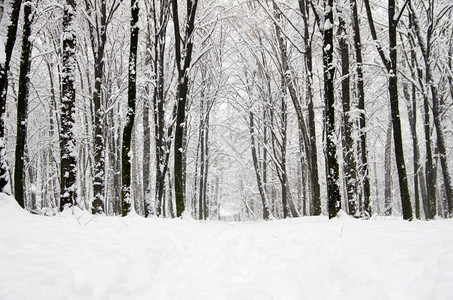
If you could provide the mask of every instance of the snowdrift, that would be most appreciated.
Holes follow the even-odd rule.
[[[0,194],[0,299],[265,299],[440,299],[445,300],[453,298],[453,222],[449,220],[425,222],[421,221],[408,222],[393,218],[377,218],[365,221],[343,217],[330,221],[324,217],[312,217],[266,222],[241,223],[203,222],[191,220],[178,220],[108,217],[95,217],[77,210],[52,217],[32,215],[22,210],[11,197]]]

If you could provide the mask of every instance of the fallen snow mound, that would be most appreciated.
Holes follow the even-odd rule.
[[[0,213],[4,215],[10,214],[15,215],[19,214],[20,215],[24,215],[29,214],[21,208],[17,202],[14,197],[11,196],[4,193],[0,193]]]

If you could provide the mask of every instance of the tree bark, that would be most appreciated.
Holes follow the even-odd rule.
[[[422,39],[418,22],[417,17],[411,3],[410,5],[413,16],[413,23],[415,31],[425,64],[425,84],[431,92],[433,120],[437,138],[437,145],[439,153],[444,183],[445,193],[447,200],[449,215],[452,216],[453,212],[453,188],[447,160],[447,152],[445,144],[444,135],[441,119],[441,114],[439,102],[439,97],[437,88],[434,84],[434,82],[431,59],[431,54],[432,36],[435,29],[433,26],[434,21],[433,19],[434,3],[430,2],[428,7],[427,7],[429,19],[429,25],[427,31],[426,44]],[[435,217],[435,201],[430,200],[430,217]],[[425,108],[428,109],[429,105]]]
[[[358,108],[360,112],[359,119],[360,152],[359,155],[361,164],[359,168],[361,179],[363,183],[364,212],[370,216],[372,213],[370,203],[370,183],[368,167],[366,133],[365,99],[362,53],[362,46],[360,34],[359,18],[357,8],[357,0],[350,0],[353,16],[353,21],[352,25],[354,34],[354,46],[356,57],[357,87]]]
[[[77,3],[73,0],[67,0],[64,8],[63,25],[63,62],[61,78],[61,110],[60,143],[60,155],[61,159],[60,168],[60,211],[77,203],[77,183],[76,185],[77,171],[76,142],[74,134],[75,124],[74,115],[75,117],[75,88],[74,84],[76,63],[75,59],[76,43],[75,12]]]
[[[316,129],[314,112],[313,95],[312,89],[313,81],[313,66],[311,36],[309,32],[309,10],[307,1],[303,0],[299,0],[299,7],[303,18],[304,26],[304,34],[303,38],[305,46],[305,55],[304,55],[306,67],[306,88],[308,115],[308,139],[306,148],[308,169],[310,178],[309,184],[311,201],[310,206],[310,215],[320,215],[321,213],[320,188],[318,170],[318,163],[316,139]],[[296,111],[299,124],[299,131],[304,126],[300,125],[304,122],[300,106],[293,101]]]
[[[16,140],[15,157],[14,180],[14,195],[19,205],[23,208],[25,208],[25,201],[24,188],[25,184],[24,179],[24,168],[26,140],[27,134],[28,110],[28,105],[29,83],[30,79],[28,75],[30,70],[32,45],[30,37],[31,36],[32,14],[32,0],[27,0],[24,4],[24,19],[22,43],[22,51],[20,63],[20,67],[17,107],[17,123]]]
[[[184,153],[184,137],[186,118],[186,105],[188,93],[189,69],[191,65],[193,48],[193,34],[195,27],[195,19],[198,0],[187,0],[187,15],[186,17],[184,38],[181,37],[177,0],[172,0],[172,8],[175,39],[175,56],[178,73],[178,80],[176,96],[176,118],[174,142],[174,171],[175,181],[174,183],[175,189],[176,209],[177,217],[181,216],[185,208],[184,179],[184,163],[183,159]]]
[[[415,87],[413,84],[411,94],[408,87],[406,82],[403,86],[404,94],[407,102],[408,112],[408,116],[412,139],[413,153],[414,180],[415,209],[416,218],[420,220],[420,188],[419,186],[421,169],[419,148],[418,141],[418,137],[416,129],[417,117],[417,105]]]
[[[256,149],[255,134],[254,115],[250,110],[249,115],[249,121],[250,119],[249,128],[251,141],[252,147],[251,146],[252,155],[257,183],[262,203],[263,209],[263,219],[268,220],[272,218],[272,214],[270,210],[263,183],[260,172],[258,158]]]
[[[3,3],[4,7],[2,18],[9,18],[9,24],[7,28],[6,37],[4,37],[6,41],[4,49],[5,60],[0,62],[0,192],[5,192],[10,193],[8,166],[6,161],[5,138],[5,116],[7,95],[8,83],[8,74],[12,52],[15,44],[19,17],[22,0],[12,0],[7,4]],[[9,15],[6,14],[6,5],[10,6],[11,11]],[[5,33],[1,33],[2,38]]]
[[[107,13],[106,0],[100,0],[99,11],[98,10],[97,3],[93,4],[85,0],[87,10],[92,18],[94,14],[99,14],[99,24],[90,24],[90,37],[94,60],[94,88],[93,92],[94,116],[94,143],[93,147],[94,157],[94,175],[93,190],[94,198],[92,202],[92,214],[104,213],[105,170],[105,159],[104,161],[105,144],[103,132],[104,122],[104,109],[102,91],[104,76],[104,53],[107,34],[106,28],[107,24]]]
[[[364,1],[367,12],[368,20],[372,36],[376,43],[376,47],[381,58],[387,70],[388,76],[388,87],[391,112],[391,117],[393,128],[395,155],[398,174],[401,202],[403,215],[403,219],[408,220],[412,220],[413,216],[408,184],[404,155],[401,128],[401,123],[399,110],[398,91],[397,62],[397,26],[399,21],[399,17],[395,15],[395,0],[388,0],[388,21],[389,43],[389,59],[387,59],[378,41],[370,6],[369,0]],[[405,6],[401,9],[400,16],[405,7]]]
[[[161,207],[163,199],[165,186],[165,178],[168,170],[168,166],[171,143],[172,129],[172,124],[168,127],[166,137],[165,134],[165,114],[164,75],[165,50],[166,44],[166,35],[170,14],[170,4],[168,0],[161,1],[159,16],[157,13],[157,7],[153,6],[154,32],[154,68],[156,75],[156,84],[154,90],[153,100],[155,147],[156,165],[155,188],[155,213],[149,209],[145,210],[145,216],[154,213],[158,216],[161,214]]]
[[[126,123],[123,134],[122,151],[122,191],[121,196],[122,216],[124,217],[129,213],[131,204],[131,163],[130,158],[132,132],[134,124],[135,114],[136,92],[136,75],[137,53],[138,39],[139,27],[137,26],[139,14],[139,9],[138,0],[131,0],[131,15],[130,32],[131,36],[130,41],[129,66],[128,71],[129,69],[128,100],[128,109],[126,117]]]
[[[325,149],[326,157],[326,177],[328,204],[328,208],[329,218],[334,218],[337,214],[341,207],[341,198],[339,186],[339,167],[336,155],[336,144],[335,121],[335,117],[334,82],[334,77],[335,69],[333,65],[333,26],[334,22],[333,17],[333,0],[324,0],[324,15],[325,19],[322,30],[323,38],[323,64],[324,68],[323,72],[324,82],[325,119],[326,141]]]
[[[341,66],[342,78],[341,83],[343,112],[342,117],[343,122],[342,127],[342,131],[344,138],[342,139],[343,153],[343,164],[346,187],[346,195],[349,214],[354,216],[358,211],[359,204],[358,206],[357,171],[356,173],[357,167],[354,154],[354,142],[352,138],[353,124],[350,120],[350,114],[351,110],[350,105],[350,82],[349,59],[349,47],[347,39],[346,23],[340,11],[339,12],[339,28],[338,32],[339,38],[339,44],[341,55]]]
[[[385,156],[384,161],[385,175],[384,179],[385,181],[384,202],[385,200],[384,206],[384,210],[385,216],[390,216],[392,213],[392,156],[392,124],[390,120],[387,131],[387,135],[385,149]]]
[[[147,218],[149,215],[154,213],[154,209],[152,201],[151,180],[151,135],[150,112],[151,102],[152,96],[150,90],[149,82],[145,87],[145,96],[143,102],[143,119],[142,117],[144,131],[143,136],[143,196],[144,214]],[[152,63],[151,50],[151,46],[150,37],[147,40],[147,50],[145,56],[145,68],[150,70]],[[151,35],[151,31],[149,30],[147,35]]]

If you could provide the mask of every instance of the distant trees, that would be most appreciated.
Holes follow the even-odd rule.
[[[441,123],[442,107],[439,95],[438,88],[434,75],[434,61],[432,57],[433,40],[437,31],[441,29],[435,27],[440,21],[443,16],[453,9],[452,5],[443,7],[442,6],[437,16],[435,8],[436,1],[428,1],[428,5],[424,8],[427,18],[426,40],[423,39],[417,13],[410,1],[409,3],[412,19],[413,32],[416,38],[414,42],[420,48],[421,54],[424,64],[424,74],[425,93],[431,92],[431,102],[434,127],[436,132],[437,142],[437,146],[442,170],[442,174],[448,213],[450,216],[453,212],[453,192],[452,181],[448,165],[444,134],[444,127]],[[435,205],[431,205],[431,210],[435,211]],[[429,203],[436,203],[432,199]],[[428,94],[423,97],[428,97]]]

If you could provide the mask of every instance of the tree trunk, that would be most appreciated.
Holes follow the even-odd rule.
[[[420,179],[420,174],[422,167],[420,163],[420,157],[418,141],[418,137],[416,129],[417,115],[417,106],[415,86],[416,85],[412,84],[412,90],[410,93],[407,83],[404,83],[403,86],[404,97],[406,98],[408,110],[408,116],[412,139],[413,153],[414,182],[415,208],[416,219],[420,219],[420,190],[419,185]]]
[[[17,105],[17,124],[16,139],[15,158],[14,181],[14,195],[19,205],[23,208],[25,208],[24,181],[24,168],[26,140],[27,130],[28,112],[29,76],[31,61],[31,57],[32,45],[30,37],[31,36],[32,14],[32,0],[27,0],[24,4],[24,19],[22,43],[22,52],[21,56]]]
[[[311,43],[312,39],[309,30],[309,11],[307,7],[307,1],[303,0],[299,0],[299,7],[303,18],[304,26],[304,36],[303,38],[305,46],[305,62],[307,70],[306,71],[306,88],[308,115],[308,140],[306,148],[308,169],[310,178],[310,193],[311,197],[310,210],[311,215],[321,215],[320,187],[319,182],[316,137],[316,130],[312,89],[313,81],[313,70],[312,47]],[[296,109],[299,124],[303,123],[303,117],[298,104],[293,102]]]
[[[91,24],[90,30],[93,54],[94,54],[94,75],[95,79],[93,95],[94,113],[94,145],[93,149],[94,153],[94,179],[93,188],[94,198],[92,204],[92,214],[104,213],[105,170],[105,161],[104,157],[105,153],[105,143],[103,131],[105,123],[104,117],[105,113],[102,92],[104,77],[104,52],[106,40],[106,29],[107,21],[106,0],[101,0],[99,15],[100,23],[99,28]],[[89,9],[93,9],[95,14],[97,14],[96,7],[92,7]]]
[[[281,112],[280,116],[281,124],[280,130],[281,130],[280,155],[281,155],[280,170],[280,174],[282,199],[282,205],[284,214],[284,218],[289,217],[290,209],[290,204],[288,200],[288,180],[286,163],[287,159],[286,155],[287,149],[287,107],[285,95],[287,93],[283,93],[281,97]],[[292,215],[297,218],[298,214],[297,211],[293,208]],[[286,86],[284,78],[282,78],[282,87],[285,89]]]
[[[4,50],[5,60],[0,62],[0,192],[10,193],[8,168],[6,160],[5,139],[5,117],[8,82],[8,75],[11,57],[15,42],[21,5],[22,1],[20,0],[12,0],[8,4],[4,4],[1,22],[8,25],[6,33],[1,32],[1,37],[5,41]],[[10,6],[11,11],[9,15],[7,13],[6,5]],[[3,21],[6,17],[10,20]]]
[[[335,69],[333,65],[333,7],[333,0],[324,0],[325,19],[323,31],[323,43],[324,89],[325,111],[326,145],[325,144],[326,158],[326,177],[329,219],[336,216],[341,207],[341,198],[338,180],[339,180],[339,168],[336,156],[336,144],[335,121],[335,117],[334,82],[334,77]]]
[[[347,39],[346,24],[344,19],[339,11],[339,43],[341,55],[341,62],[342,78],[341,82],[342,90],[342,101],[343,111],[342,118],[343,122],[342,127],[342,131],[344,138],[342,139],[343,149],[343,164],[346,187],[346,195],[349,214],[354,216],[358,211],[357,173],[357,168],[354,153],[354,142],[352,138],[353,123],[350,120],[350,83],[349,60],[349,47]]]
[[[150,174],[151,168],[151,135],[150,112],[150,105],[151,99],[149,83],[145,87],[145,96],[143,100],[143,126],[144,130],[143,137],[143,195],[144,214],[147,218],[149,215],[154,213],[154,208],[152,204],[151,178]],[[146,69],[151,68],[151,62],[152,58],[150,53],[151,47],[149,39],[147,41],[147,50],[145,56],[145,63]],[[152,34],[149,31],[148,34]]]
[[[255,135],[254,115],[250,110],[249,116],[250,123],[249,126],[250,135],[252,147],[251,146],[252,155],[257,183],[262,203],[263,209],[263,219],[266,220],[272,219],[272,214],[270,210],[267,198],[265,192],[263,182],[261,177],[258,159],[256,148]]]
[[[359,19],[357,8],[357,0],[350,0],[350,4],[353,12],[353,21],[352,25],[354,34],[354,46],[356,57],[357,87],[358,108],[360,112],[359,119],[360,152],[359,154],[361,165],[359,166],[359,170],[363,186],[364,208],[364,213],[371,216],[370,195],[370,183],[368,167],[366,135],[365,99],[362,56],[362,47],[360,34]]]
[[[397,26],[399,19],[395,14],[395,0],[389,0],[388,3],[389,49],[389,59],[387,59],[381,47],[376,43],[377,50],[388,72],[388,87],[390,103],[392,124],[393,124],[394,143],[396,163],[398,174],[401,202],[403,215],[403,219],[408,220],[412,220],[413,216],[406,171],[402,139],[400,115],[399,111],[397,75]],[[373,40],[377,41],[377,37],[372,16],[369,0],[364,1],[366,7],[369,23]]]
[[[75,59],[76,43],[76,38],[75,15],[76,4],[74,0],[67,0],[64,7],[63,26],[63,58],[61,80],[61,110],[60,143],[60,155],[61,159],[60,170],[60,211],[63,211],[65,207],[69,207],[77,203],[77,186],[76,182],[77,174],[76,142],[74,134],[75,126],[75,88],[74,84],[76,63]]]
[[[279,24],[275,24],[275,29],[281,57],[282,66],[281,73],[282,81],[281,110],[280,117],[281,123],[280,127],[281,131],[280,151],[281,159],[280,164],[277,168],[279,177],[281,183],[282,203],[284,219],[289,216],[289,211],[286,186],[287,182],[286,162],[287,132],[287,106],[285,97],[286,95],[286,90],[288,90],[293,103],[298,111],[299,127],[299,131],[303,136],[304,143],[308,151],[309,147],[309,139],[307,135],[307,131],[305,125],[296,91],[293,84],[290,72],[287,50],[282,34],[281,29]],[[281,14],[276,5],[274,3],[274,9],[277,21],[281,19]],[[275,138],[273,134],[272,138]]]
[[[133,207],[130,209],[134,209],[139,216],[141,213],[141,209],[140,204],[142,203],[141,200],[140,190],[138,178],[140,176],[138,166],[137,144],[136,135],[136,130],[135,125],[132,129],[131,137],[130,158],[131,167],[130,172],[131,176],[130,187],[130,192],[131,206],[133,203]]]
[[[385,166],[385,188],[384,195],[385,203],[384,208],[385,216],[390,216],[392,213],[392,205],[393,207],[392,200],[392,124],[390,121],[387,131],[387,135],[385,149],[384,168]]]
[[[434,3],[430,2],[428,7],[427,7],[429,19],[429,24],[426,35],[426,44],[422,39],[418,22],[416,15],[411,3],[410,3],[413,19],[412,19],[415,31],[423,57],[425,64],[425,84],[431,91],[433,120],[437,138],[437,145],[439,153],[444,183],[445,194],[447,201],[450,218],[453,212],[453,188],[447,160],[447,152],[445,144],[443,128],[441,122],[441,114],[439,102],[439,97],[437,88],[434,84],[434,82],[431,59],[432,34],[435,29],[433,24],[432,13],[434,10]],[[435,217],[435,201],[430,200],[430,217]],[[429,105],[424,108],[429,109]],[[434,188],[436,187],[430,186],[428,188]],[[424,98],[428,98],[426,94]],[[435,181],[433,179],[433,186]]]
[[[130,30],[131,38],[130,42],[129,65],[128,104],[128,109],[126,117],[126,123],[123,134],[122,155],[122,191],[121,195],[122,217],[126,216],[129,212],[131,204],[131,163],[130,158],[132,132],[134,124],[136,96],[136,75],[137,53],[138,39],[139,27],[137,26],[139,14],[139,9],[138,0],[131,0],[131,17]]]
[[[432,96],[433,100],[433,115],[437,138],[437,144],[439,153],[440,163],[442,168],[442,172],[444,184],[445,194],[446,199],[448,208],[448,216],[450,219],[453,215],[453,190],[452,181],[449,170],[448,165],[447,149],[446,149],[444,136],[443,129],[441,121],[441,114],[439,102],[437,93],[437,89],[435,86],[431,85]],[[432,82],[432,80],[429,81]]]
[[[186,105],[188,93],[188,84],[189,76],[188,72],[192,61],[193,43],[193,34],[195,27],[195,19],[198,0],[187,0],[187,14],[186,18],[184,39],[181,38],[179,22],[178,7],[177,1],[173,0],[172,6],[175,40],[175,56],[178,73],[178,81],[176,95],[176,106],[177,104],[174,144],[174,169],[175,183],[174,181],[175,191],[176,207],[177,217],[180,217],[185,208],[184,181],[184,163],[183,159],[184,153],[184,136],[186,121]]]
[[[156,84],[154,90],[153,100],[155,147],[156,165],[155,188],[155,212],[158,217],[161,212],[160,208],[163,200],[166,174],[168,170],[168,164],[170,151],[172,130],[172,125],[168,126],[167,136],[165,136],[165,112],[164,105],[165,101],[164,88],[165,79],[164,74],[164,65],[166,41],[166,35],[167,27],[170,15],[169,4],[168,0],[163,0],[160,7],[160,14],[157,16],[157,8],[153,7],[154,31],[154,68],[156,75]],[[146,217],[153,212],[148,209],[145,213]]]
[[[200,161],[199,190],[198,205],[198,216],[199,220],[206,220],[206,195],[205,191],[207,178],[205,176],[206,160],[206,156],[205,151],[207,144],[205,141],[206,139],[205,132],[205,100],[205,86],[203,86],[200,93],[200,113],[199,136],[199,143],[200,157],[199,155]],[[206,78],[205,79],[206,71],[202,69],[202,84],[204,85]]]

